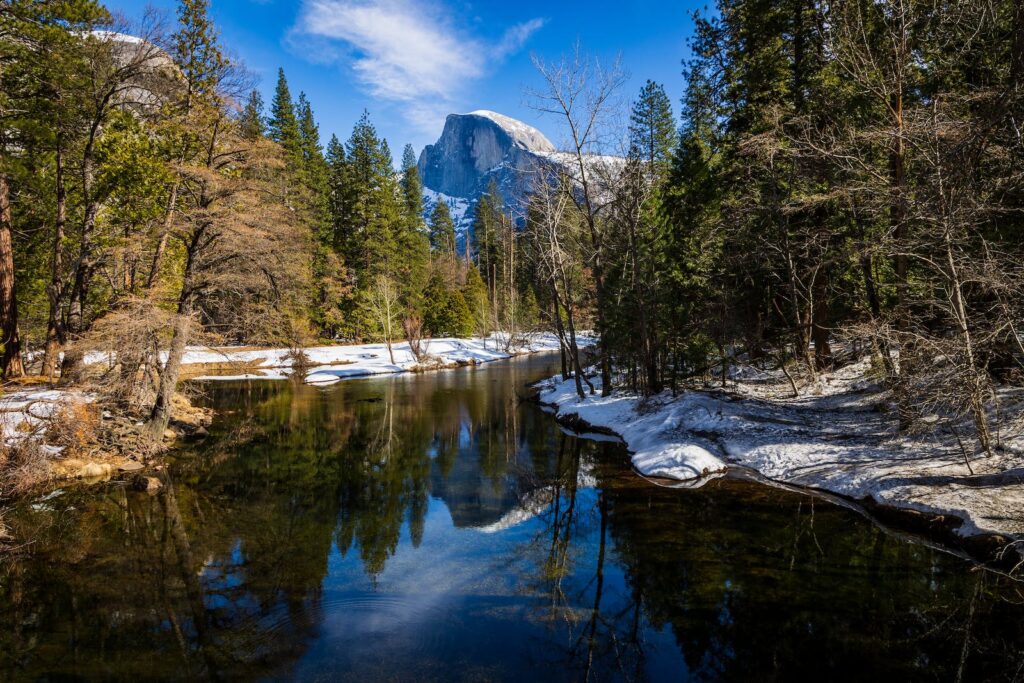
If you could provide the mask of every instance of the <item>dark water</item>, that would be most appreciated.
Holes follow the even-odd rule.
[[[285,382],[209,385],[207,401],[226,411],[210,439],[175,458],[161,493],[152,496],[115,485],[72,490],[46,501],[26,502],[6,515],[15,532],[37,540],[0,564],[0,680],[508,680],[956,680],[1012,680],[1024,676],[1024,591],[1020,586],[941,552],[884,534],[850,510],[737,480],[718,480],[695,492],[659,488],[633,475],[622,447],[567,436],[539,409],[516,400],[525,383],[553,371],[550,360],[534,358],[430,375],[351,381],[323,390]]]

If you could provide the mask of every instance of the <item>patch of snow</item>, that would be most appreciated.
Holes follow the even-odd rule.
[[[454,197],[435,191],[424,186],[422,192],[424,200],[424,217],[428,222],[436,204],[441,201],[447,204],[454,223],[457,234],[464,234],[471,226],[470,211],[475,202],[469,199],[461,197]]]
[[[307,371],[305,382],[312,384],[329,384],[348,378],[408,372],[419,369],[420,364],[411,351],[407,342],[395,342],[392,347],[394,363],[384,343],[311,347],[304,350],[311,366]],[[509,358],[514,355],[559,349],[557,336],[550,334],[529,335],[506,351],[507,339],[501,332],[485,338],[440,338],[423,341],[424,350],[442,366],[460,363],[474,364]],[[215,348],[190,347],[185,353],[183,364],[209,364],[242,363],[255,366],[243,373],[231,375],[205,375],[195,379],[205,380],[266,379],[283,379],[291,375],[290,350],[285,348],[236,350],[229,347]],[[593,340],[584,336],[581,343],[586,344]]]
[[[667,392],[646,400],[620,391],[604,398],[599,395],[577,398],[574,380],[551,379],[542,385],[540,399],[561,415],[576,415],[591,425],[606,428],[620,435],[632,454],[633,465],[643,475],[688,481],[720,473],[733,466],[752,469],[771,480],[832,492],[855,499],[872,498],[879,503],[931,513],[956,515],[965,521],[957,531],[964,536],[988,532],[1024,537],[1024,468],[1019,457],[1024,450],[1024,397],[1013,405],[1007,396],[1002,402],[1004,415],[1018,415],[1003,427],[1003,449],[990,457],[970,455],[972,474],[958,445],[937,436],[917,437],[899,433],[884,391],[864,375],[868,365],[861,362],[821,377],[811,393],[792,398],[781,396],[788,388],[774,386],[775,394],[748,385],[730,386],[730,392],[687,391],[675,397]]]
[[[555,147],[539,130],[520,121],[490,110],[476,110],[463,115],[468,116],[476,116],[488,119],[496,124],[506,132],[519,147],[536,153],[555,152]]]
[[[145,42],[139,37],[113,31],[99,30],[93,30],[88,33],[101,40],[106,40],[120,42],[130,44],[142,44]]]
[[[94,400],[95,396],[72,389],[47,389],[31,387],[25,387],[0,396],[0,437],[5,445],[13,445],[24,439],[41,439],[49,419],[65,406],[71,403],[80,401],[89,402]],[[60,447],[44,446],[44,448],[54,454],[60,452]]]

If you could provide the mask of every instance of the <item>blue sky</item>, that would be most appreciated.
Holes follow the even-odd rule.
[[[694,0],[574,1],[561,0],[504,2],[456,0],[211,0],[211,12],[226,48],[256,76],[265,99],[269,102],[279,66],[284,68],[294,95],[303,90],[313,105],[325,142],[333,132],[344,141],[363,109],[369,110],[373,121],[397,157],[406,141],[419,149],[437,139],[447,113],[491,109],[535,125],[559,145],[559,122],[530,110],[523,88],[538,85],[530,54],[552,61],[571,49],[577,38],[586,50],[606,60],[621,53],[623,66],[630,75],[621,95],[631,99],[648,78],[664,84],[676,110],[685,85],[680,61],[690,54],[686,43],[692,31],[691,12],[705,4]],[[140,16],[146,4],[138,0],[106,0],[107,6],[132,18]],[[175,0],[153,0],[150,4],[174,19]]]

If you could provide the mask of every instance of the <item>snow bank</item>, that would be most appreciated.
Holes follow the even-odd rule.
[[[972,475],[957,444],[937,438],[912,438],[897,432],[887,395],[862,375],[867,366],[855,366],[823,378],[814,395],[791,398],[759,398],[749,387],[737,393],[690,391],[673,398],[668,392],[647,400],[617,392],[608,397],[590,396],[578,399],[573,381],[550,380],[542,386],[539,398],[563,417],[574,415],[595,427],[603,427],[619,434],[632,453],[633,464],[641,474],[685,481],[710,476],[736,466],[751,469],[772,480],[831,492],[857,499],[872,498],[879,503],[933,513],[954,515],[965,521],[957,532],[965,536],[986,532],[1024,536],[1024,468],[1020,456],[1024,449],[1024,420],[1010,421],[1003,429],[1002,451],[991,457],[971,456]],[[1017,415],[1024,415],[1024,400],[1003,402],[1004,411],[1015,404]]]
[[[91,402],[96,397],[73,389],[50,389],[31,387],[25,387],[0,396],[0,439],[6,446],[12,446],[23,439],[41,439],[50,419],[64,407],[76,402]],[[43,449],[53,453],[59,453],[61,448],[44,444]]]
[[[474,364],[509,358],[514,355],[557,350],[559,346],[557,337],[550,334],[530,335],[521,343],[505,352],[506,340],[502,335],[471,339],[442,338],[423,341],[423,348],[433,359],[433,364],[421,365],[413,355],[407,342],[393,344],[394,363],[385,344],[343,345],[305,348],[310,364],[305,379],[309,384],[328,384],[348,378],[416,371],[436,366],[449,366],[459,364]],[[213,380],[257,379],[282,379],[290,376],[292,363],[289,349],[235,349],[226,347],[214,349],[189,348],[183,361],[185,365],[239,363],[253,367],[252,371],[240,374],[224,375],[203,375],[194,379]]]

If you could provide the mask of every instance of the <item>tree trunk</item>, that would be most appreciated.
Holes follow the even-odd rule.
[[[813,308],[811,317],[812,329],[812,337],[815,348],[814,362],[816,370],[820,371],[828,369],[832,363],[832,353],[829,340],[829,330],[828,323],[829,313],[828,290],[828,276],[822,267],[815,273],[812,286],[814,290]]]
[[[13,251],[13,231],[9,181],[4,173],[0,171],[0,335],[2,335],[3,353],[0,359],[0,376],[9,379],[23,376],[24,372],[21,355],[21,346],[18,319]]]
[[[52,381],[54,376],[60,349],[66,342],[66,336],[62,321],[60,308],[62,295],[63,244],[66,225],[66,190],[64,178],[63,147],[62,140],[57,140],[55,177],[56,183],[56,207],[55,230],[51,266],[51,277],[47,290],[49,309],[44,358],[40,374]]]
[[[560,343],[560,358],[561,374],[563,381],[568,380],[570,376],[567,361],[565,335],[557,302],[557,295],[553,293],[552,296],[553,316],[553,320]]]
[[[890,223],[895,245],[894,267],[896,283],[897,301],[897,328],[904,332],[908,326],[907,296],[908,292],[908,260],[906,254],[906,217],[904,193],[905,177],[905,158],[903,100],[902,92],[898,91],[892,96],[890,105],[893,117],[893,140],[890,155],[890,172],[891,194]]]
[[[167,359],[159,375],[160,379],[156,399],[147,426],[147,431],[154,443],[158,443],[162,438],[171,418],[171,406],[191,328],[192,317],[188,306],[184,303],[179,309],[174,325],[173,334]]]
[[[158,276],[173,220],[178,196],[180,181],[176,180],[172,185],[167,209],[165,215],[161,235],[154,253],[146,285],[146,290],[152,290]]]

